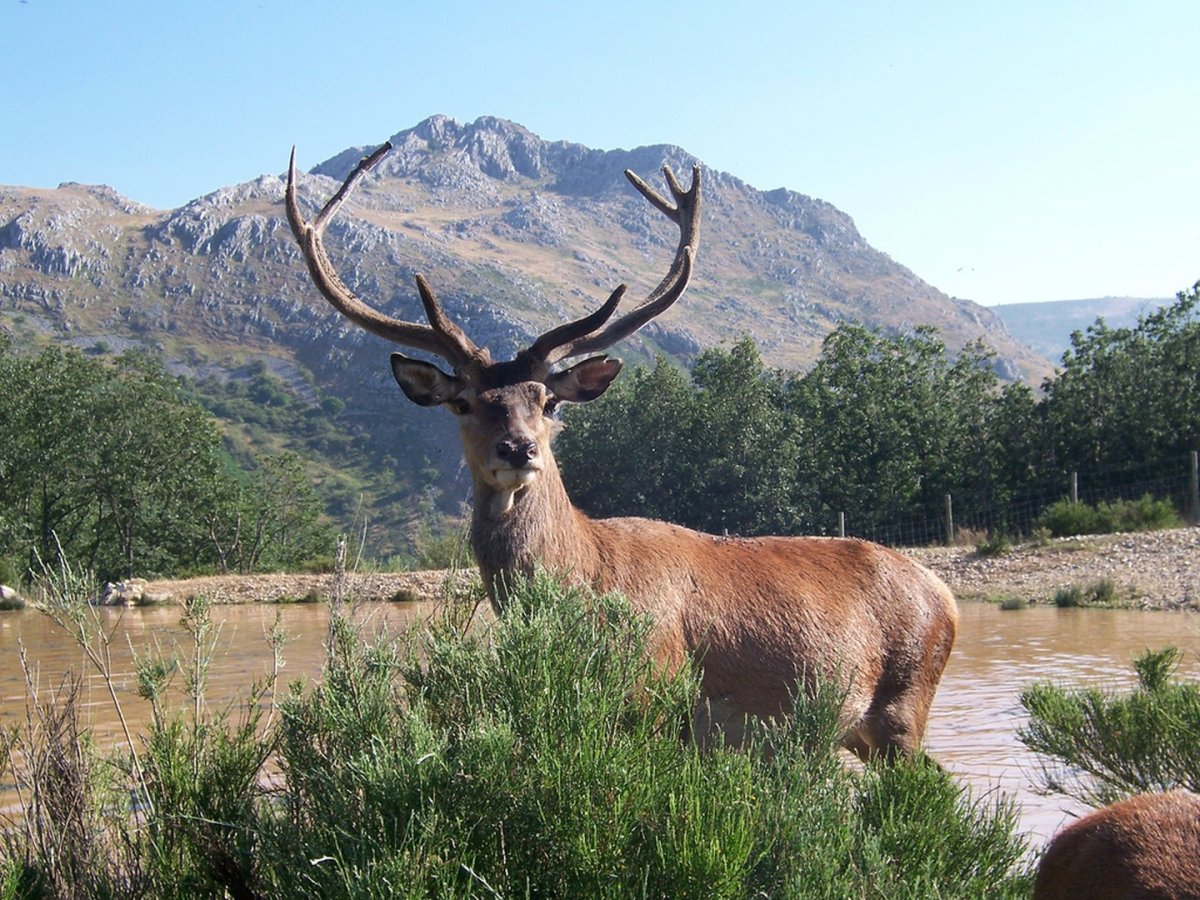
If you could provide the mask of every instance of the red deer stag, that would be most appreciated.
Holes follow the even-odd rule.
[[[1035,882],[1033,900],[1130,900],[1179,900],[1200,898],[1200,796],[1184,790],[1137,795],[1088,814],[1061,830],[1050,843],[1040,863]]]
[[[668,275],[638,306],[612,319],[626,287],[620,285],[597,312],[547,331],[509,361],[496,362],[447,317],[422,276],[415,280],[430,325],[393,319],[364,304],[338,277],[323,245],[321,233],[355,184],[390,148],[386,144],[363,160],[310,224],[303,218],[296,192],[295,152],[293,148],[286,197],[288,218],[317,288],[338,311],[360,326],[395,343],[445,359],[453,373],[395,352],[390,358],[395,378],[409,399],[422,406],[445,406],[458,417],[464,454],[473,478],[472,547],[485,585],[498,611],[503,605],[505,576],[542,567],[607,591],[621,591],[656,624],[651,646],[657,664],[672,670],[691,658],[702,660],[703,706],[694,725],[701,736],[719,727],[731,741],[740,741],[745,716],[774,717],[791,711],[794,692],[818,676],[846,680],[844,745],[862,757],[914,753],[923,737],[929,709],[955,637],[958,612],[951,592],[932,573],[890,549],[858,540],[786,537],[738,538],[708,536],[670,523],[636,518],[590,519],[569,501],[551,449],[554,407],[561,402],[586,402],[601,396],[621,369],[620,360],[597,354],[555,372],[555,363],[606,349],[659,315],[682,295],[691,275],[700,224],[700,169],[695,166],[690,190],[684,190],[668,167],[663,169],[673,203],[628,170],[626,176],[650,204],[679,226],[680,241]]]

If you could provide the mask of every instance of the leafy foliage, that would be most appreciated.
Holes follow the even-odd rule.
[[[1200,683],[1176,677],[1182,654],[1171,646],[1161,651],[1148,651],[1134,662],[1139,682],[1132,692],[1120,693],[1093,688],[1072,690],[1041,682],[1022,691],[1021,701],[1031,717],[1027,726],[1020,731],[1019,738],[1029,749],[1048,758],[1042,774],[1046,789],[1073,796],[1093,805],[1103,805],[1129,793],[1186,787],[1194,791],[1200,790]]]
[[[1139,499],[1107,502],[1097,504],[1073,503],[1065,499],[1050,505],[1038,518],[1037,525],[1048,530],[1053,537],[1153,530],[1180,526],[1184,523],[1172,503],[1145,495]]]
[[[1172,453],[1181,455],[1200,447],[1200,282],[1189,291],[1179,293],[1175,303],[1140,318],[1134,327],[1111,329],[1100,319],[1085,332],[1072,334],[1072,347],[1064,356],[1062,370],[1045,384],[1047,424],[1059,461],[1078,467],[1120,464]]]
[[[330,543],[318,524],[319,506],[298,457],[284,456],[252,460],[250,470],[239,470],[223,451],[221,437],[210,415],[181,397],[179,384],[145,355],[125,355],[110,363],[67,350],[49,349],[34,357],[15,356],[0,338],[0,420],[5,421],[5,439],[0,445],[0,556],[23,560],[35,572],[39,561],[53,562],[61,553],[105,577],[174,572],[216,566],[247,571],[264,564],[292,564],[313,553],[317,542]]]

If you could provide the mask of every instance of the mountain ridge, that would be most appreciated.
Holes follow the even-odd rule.
[[[313,287],[283,213],[284,174],[270,173],[212,191],[173,210],[155,210],[106,187],[66,182],[57,189],[0,188],[0,327],[13,333],[22,347],[66,342],[97,353],[141,346],[161,355],[173,371],[195,378],[236,379],[257,359],[298,398],[342,401],[336,420],[355,439],[340,462],[356,472],[344,492],[362,487],[371,502],[441,492],[441,507],[451,508],[468,493],[451,420],[404,404],[390,378],[386,343],[351,326],[328,306]],[[672,144],[604,152],[566,141],[546,142],[520,125],[490,116],[465,124],[435,115],[392,136],[393,150],[362,183],[326,231],[326,244],[343,280],[367,302],[398,318],[424,322],[413,276],[423,272],[449,313],[477,343],[509,357],[544,329],[594,310],[618,283],[627,282],[631,298],[650,292],[667,269],[677,240],[671,225],[624,181],[625,167],[657,186],[668,164],[686,181],[697,158]],[[1038,382],[1050,369],[1048,362],[1013,340],[994,313],[965,301],[949,298],[864,241],[850,217],[831,204],[785,188],[759,192],[735,176],[702,167],[706,200],[701,247],[692,284],[682,301],[615,349],[628,359],[648,360],[660,351],[685,363],[704,349],[750,334],[770,365],[800,369],[816,359],[822,338],[843,321],[858,321],[894,334],[928,322],[938,326],[952,351],[977,338],[995,348],[1000,375]],[[368,148],[352,147],[299,174],[299,200],[309,216],[326,202]]]
[[[1175,298],[1145,298],[1118,296],[1107,296],[1098,298],[1031,302],[998,305],[990,308],[1001,318],[1012,335],[1048,359],[1057,364],[1070,345],[1071,334],[1076,331],[1085,331],[1096,322],[1097,318],[1103,318],[1107,326],[1117,328],[1134,326],[1139,318],[1173,302]]]

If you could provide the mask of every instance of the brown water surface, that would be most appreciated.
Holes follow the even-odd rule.
[[[931,712],[926,741],[929,750],[945,768],[969,784],[977,797],[994,788],[1016,798],[1024,828],[1034,834],[1033,843],[1038,846],[1082,807],[1060,796],[1042,796],[1037,792],[1039,760],[1016,739],[1017,729],[1027,721],[1017,696],[1024,687],[1039,680],[1075,687],[1092,686],[1118,690],[1136,683],[1132,662],[1147,649],[1159,649],[1172,644],[1184,651],[1182,672],[1193,678],[1200,674],[1200,618],[1191,613],[1040,607],[1006,612],[986,602],[961,604],[959,636]]]
[[[951,772],[970,785],[976,797],[995,789],[1016,797],[1024,824],[1039,845],[1077,808],[1061,798],[1036,794],[1037,761],[1015,738],[1024,719],[1017,697],[1023,687],[1039,679],[1072,685],[1097,684],[1119,689],[1133,683],[1132,660],[1146,649],[1175,644],[1185,651],[1184,672],[1194,677],[1200,674],[1200,618],[1189,614],[1107,610],[1036,608],[1007,612],[987,603],[962,604],[959,638],[932,711],[927,742],[930,752]],[[220,624],[220,651],[210,673],[210,697],[213,704],[239,695],[269,672],[271,655],[264,636],[278,615],[289,636],[280,684],[319,672],[328,622],[328,607],[320,605],[214,607],[213,620]],[[65,672],[72,669],[86,674],[82,698],[99,740],[117,739],[118,727],[106,686],[74,642],[48,618],[28,610],[0,613],[0,728],[20,724],[25,718],[25,684],[19,660],[20,645],[38,669],[38,683],[43,690],[57,685]],[[136,732],[146,720],[149,705],[135,696],[129,645],[144,653],[156,643],[166,651],[184,638],[176,606],[101,612],[104,621],[116,631],[112,643],[119,699]],[[379,604],[365,607],[369,627],[386,624],[394,628],[430,610],[421,604]],[[11,805],[11,778],[0,783],[0,809]]]

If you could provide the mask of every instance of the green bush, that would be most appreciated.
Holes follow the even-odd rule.
[[[687,897],[1026,897],[1030,884],[1013,809],[998,801],[975,803],[944,773],[923,759],[849,769],[838,752],[842,690],[826,683],[799,699],[789,721],[756,727],[746,749],[701,748],[682,737],[699,691],[691,670],[663,675],[648,662],[649,623],[619,597],[566,588],[541,577],[514,589],[505,617],[485,625],[454,604],[418,633],[363,641],[352,622],[338,616],[331,624],[328,659],[319,683],[293,688],[268,729],[259,713],[238,722],[197,713],[188,717],[156,716],[138,757],[145,775],[135,793],[150,800],[135,817],[126,812],[78,832],[104,835],[81,849],[123,848],[116,856],[87,856],[88,895],[122,896]],[[55,876],[59,858],[20,843],[22,832],[13,830],[0,869],[23,883],[67,883]],[[166,659],[138,666],[143,696],[159,699],[172,672],[192,670],[184,657],[175,668]],[[272,750],[277,788],[265,788],[266,750]],[[70,784],[98,786],[77,766]],[[193,624],[199,644],[211,640],[212,630]]]
[[[1058,608],[1067,608],[1083,606],[1115,606],[1121,598],[1121,592],[1116,583],[1113,579],[1105,577],[1092,582],[1088,587],[1084,588],[1077,585],[1070,585],[1057,589],[1052,600]]]
[[[1157,500],[1147,494],[1139,499],[1104,502],[1094,506],[1063,499],[1046,508],[1036,521],[1037,528],[1045,528],[1052,537],[1153,530],[1176,527],[1183,524],[1181,516],[1169,500]]]
[[[1148,651],[1134,662],[1139,684],[1129,693],[1114,693],[1098,689],[1072,690],[1045,683],[1036,684],[1024,690],[1020,699],[1030,716],[1029,723],[1019,733],[1019,739],[1033,751],[1047,758],[1042,774],[1046,789],[1072,796],[1098,806],[1130,793],[1186,787],[1194,791],[1200,790],[1200,683],[1176,678],[1182,654],[1174,647],[1155,652]]]
[[[1056,590],[1053,600],[1056,607],[1063,608],[1072,608],[1081,606],[1083,603],[1083,590],[1077,585],[1071,585]]]
[[[1179,527],[1183,525],[1183,520],[1175,506],[1168,500],[1158,500],[1147,494],[1136,500],[1118,501],[1100,505],[1101,514],[1111,525],[1110,530],[1116,532],[1145,531]]]
[[[275,848],[303,847],[305,857],[329,860],[315,869],[297,855],[273,859],[270,892],[289,895],[368,894],[403,889],[411,895],[636,896],[1020,896],[1027,888],[1012,809],[972,804],[942,771],[918,762],[848,771],[837,750],[841,693],[828,685],[800,701],[790,723],[759,730],[745,753],[716,747],[703,752],[679,737],[698,695],[696,679],[688,672],[663,677],[647,663],[648,624],[619,597],[601,596],[538,579],[517,589],[505,616],[484,634],[463,634],[463,623],[450,615],[415,644],[367,646],[342,633],[323,684],[285,704],[280,749],[288,784],[288,815],[265,843]]]
[[[1006,554],[1012,550],[1012,540],[1006,535],[998,531],[989,533],[986,539],[976,544],[976,551],[978,555],[986,557],[999,556]]]

